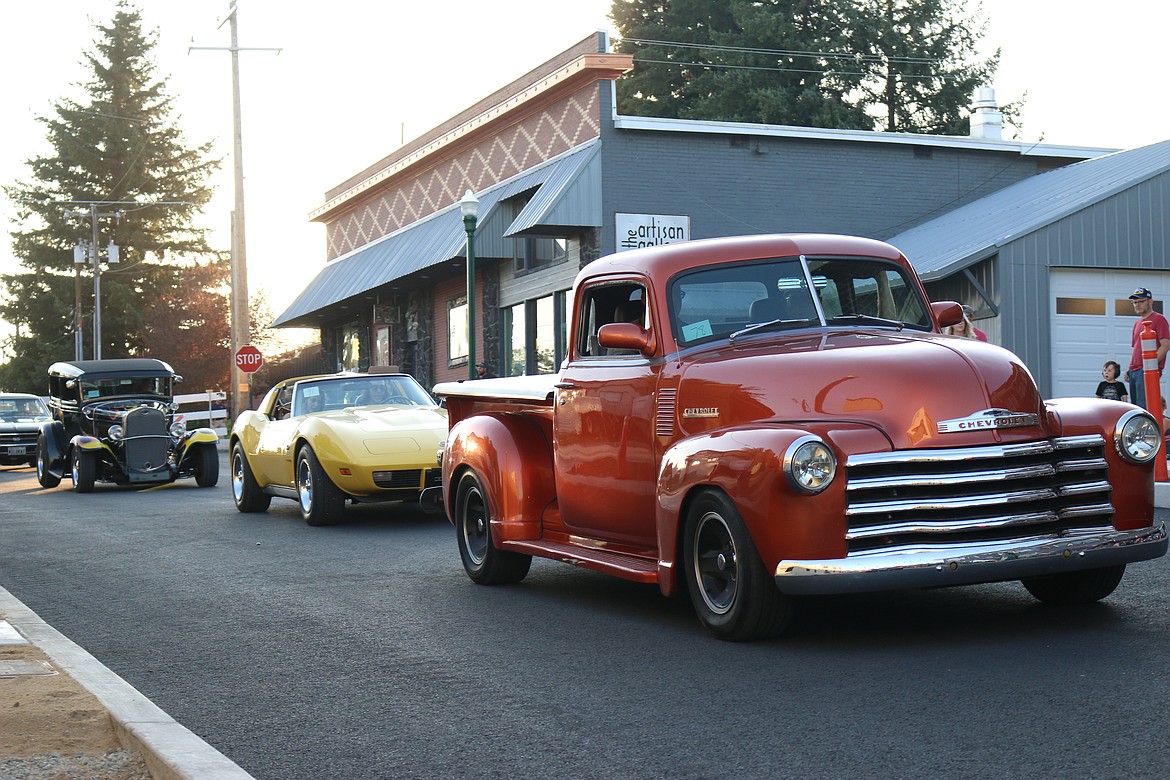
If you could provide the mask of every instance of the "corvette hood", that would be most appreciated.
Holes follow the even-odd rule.
[[[712,352],[689,363],[680,382],[677,403],[683,429],[689,432],[768,419],[792,423],[847,421],[875,426],[884,432],[895,448],[950,447],[1052,435],[1042,400],[1026,367],[1009,351],[978,341],[907,332],[856,330],[772,338]]]

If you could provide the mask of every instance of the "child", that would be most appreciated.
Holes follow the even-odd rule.
[[[1111,360],[1105,362],[1102,371],[1105,381],[1100,382],[1096,391],[1096,397],[1101,398],[1128,402],[1128,395],[1125,383],[1117,380],[1120,374],[1120,365],[1116,362]]]

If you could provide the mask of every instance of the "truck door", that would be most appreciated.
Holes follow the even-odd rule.
[[[582,290],[575,326],[576,342],[571,349],[571,358],[561,375],[554,415],[555,464],[558,501],[563,521],[572,532],[587,538],[652,549],[656,544],[654,513],[657,469],[656,439],[654,435],[654,396],[661,363],[627,350],[606,350],[596,341],[598,328],[612,322],[637,322],[649,330],[657,326],[644,283],[632,280],[594,284]]]

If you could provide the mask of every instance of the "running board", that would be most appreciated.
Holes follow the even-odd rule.
[[[641,583],[656,584],[659,580],[659,561],[642,556],[562,542],[542,540],[503,541],[499,549],[547,558]]]

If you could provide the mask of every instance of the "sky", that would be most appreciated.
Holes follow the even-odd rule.
[[[308,221],[308,213],[324,203],[326,191],[598,29],[614,31],[609,0],[444,0],[440,2],[337,0],[321,5],[280,0],[238,0],[239,46],[282,50],[240,52],[244,184],[249,291],[265,291],[274,314],[282,312],[325,263],[325,225]],[[1074,0],[983,0],[983,54],[1001,48],[1001,63],[995,87],[1001,103],[1026,97],[1020,139],[1084,147],[1131,148],[1170,139],[1170,104],[1165,94],[1170,68],[1164,52],[1170,5],[1162,0],[1117,0],[1105,5]],[[109,24],[116,0],[50,0],[46,2],[3,3],[0,18],[0,103],[4,106],[0,185],[28,179],[27,159],[51,152],[37,117],[50,116],[53,101],[82,95],[75,85],[89,76],[81,58],[96,38],[95,24]],[[189,48],[229,46],[228,0],[138,0],[146,30],[157,29],[157,76],[168,78],[178,124],[190,146],[213,140],[224,167],[211,182],[217,193],[202,218],[215,248],[229,249],[233,191],[231,54]],[[0,195],[0,274],[20,270],[7,237],[14,208]]]

